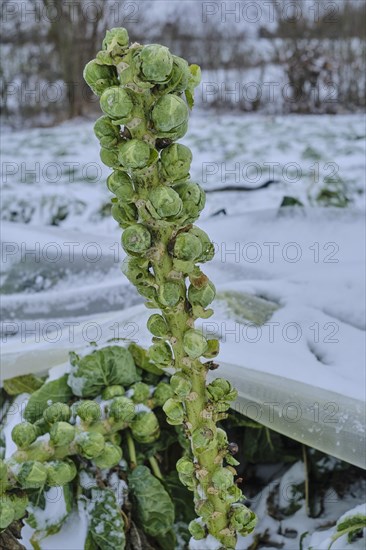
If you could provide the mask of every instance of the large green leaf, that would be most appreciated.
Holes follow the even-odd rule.
[[[153,537],[159,537],[170,531],[174,522],[174,506],[172,500],[160,481],[152,475],[151,471],[146,466],[137,466],[128,477],[128,482],[133,504],[136,512],[136,520],[146,534]]]
[[[3,385],[5,390],[8,394],[13,396],[18,395],[23,393],[27,393],[31,394],[40,388],[44,384],[44,380],[31,374],[8,379],[3,381]]]
[[[102,550],[124,550],[126,543],[124,528],[124,522],[114,493],[109,489],[92,489],[92,501],[93,505],[89,511],[90,517],[89,532],[85,546],[85,549],[91,550],[95,548],[95,545]]]
[[[131,384],[136,381],[138,377],[133,357],[129,351],[125,348],[117,346],[109,346],[93,352],[85,357],[81,358],[73,354],[71,363],[73,367],[68,379],[68,383],[72,389],[75,395],[86,397],[95,397],[107,386],[116,384],[126,386]]]
[[[52,403],[60,402],[67,403],[73,396],[72,391],[67,382],[68,376],[67,374],[58,379],[48,382],[43,385],[31,395],[24,412],[24,419],[30,422],[34,422],[42,417],[44,409]]]

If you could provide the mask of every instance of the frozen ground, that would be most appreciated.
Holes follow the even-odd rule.
[[[291,379],[360,400],[364,399],[364,250],[364,178],[365,134],[364,119],[359,116],[299,117],[216,116],[212,113],[195,113],[185,143],[192,148],[194,156],[192,176],[209,191],[226,185],[255,187],[274,179],[272,185],[258,191],[209,193],[201,224],[217,245],[216,259],[204,269],[215,282],[221,294],[214,317],[206,322],[205,331],[221,336],[222,360]],[[50,129],[38,129],[3,135],[2,216],[3,221],[3,268],[1,281],[3,293],[3,352],[24,355],[17,362],[5,361],[5,369],[25,368],[24,353],[31,348],[37,354],[27,358],[44,371],[36,350],[62,349],[56,361],[61,362],[67,349],[84,344],[87,339],[80,329],[81,323],[99,322],[104,340],[117,335],[128,338],[135,336],[136,325],[116,324],[120,310],[140,302],[120,275],[119,266],[123,256],[119,246],[120,232],[108,214],[109,195],[103,181],[110,171],[99,162],[97,141],[93,138],[91,122],[81,120]],[[268,494],[263,493],[255,504],[261,521],[258,532],[270,532],[269,540],[287,550],[298,548],[300,534],[309,531],[304,548],[324,549],[330,533],[311,533],[333,525],[339,516],[362,501],[366,489],[361,485],[344,499],[329,502],[322,516],[316,520],[306,518],[304,502],[294,516],[282,522],[268,518],[265,510]],[[259,321],[243,313],[242,297],[248,295],[265,300],[265,306]],[[286,195],[316,208],[278,214],[278,208]],[[144,342],[143,311],[138,304],[137,338]],[[345,209],[322,208],[325,198],[347,205]],[[69,320],[79,323],[75,339],[70,340]],[[286,530],[296,530],[296,540],[283,535]],[[340,538],[334,547],[343,550],[347,543]],[[253,540],[248,539],[238,547],[245,550]],[[62,334],[53,337],[59,325]]]

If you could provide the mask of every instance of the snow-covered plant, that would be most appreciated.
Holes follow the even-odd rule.
[[[170,384],[173,394],[164,404],[163,408],[171,425],[183,426],[192,451],[178,461],[177,468],[181,482],[194,493],[195,509],[199,518],[191,523],[190,530],[194,539],[202,539],[211,533],[226,549],[235,548],[238,533],[246,535],[254,528],[255,516],[241,502],[243,496],[234,479],[237,462],[232,456],[226,434],[216,423],[225,416],[237,391],[222,377],[207,384],[207,372],[218,367],[213,361],[219,350],[218,340],[206,338],[195,326],[196,319],[210,317],[213,312],[209,307],[215,297],[215,287],[198,265],[213,259],[214,247],[207,234],[194,224],[205,206],[205,192],[196,182],[191,181],[189,173],[192,158],[191,149],[175,141],[184,136],[188,126],[189,110],[193,105],[194,88],[200,83],[200,68],[169,52],[166,46],[130,44],[126,28],[115,28],[107,31],[102,50],[85,68],[84,79],[99,98],[103,116],[95,123],[95,133],[101,143],[101,160],[114,170],[107,180],[108,189],[116,196],[112,200],[112,214],[123,230],[122,245],[127,255],[122,271],[146,300],[146,307],[156,311],[148,319],[148,328],[154,336],[146,358],[162,371],[170,367],[175,369]]]

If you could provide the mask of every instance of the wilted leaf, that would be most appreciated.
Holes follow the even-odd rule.
[[[89,512],[90,518],[89,534],[87,540],[91,537],[94,543],[100,548],[104,550],[124,550],[126,542],[124,528],[124,524],[116,498],[113,492],[108,489],[92,489],[92,500],[93,506]],[[95,546],[91,545],[91,541],[89,539],[88,546],[84,545],[86,550],[94,550]]]
[[[3,385],[6,392],[10,395],[15,396],[23,393],[27,393],[31,394],[40,388],[44,384],[44,380],[31,374],[29,375],[24,375],[9,379],[3,381]]]

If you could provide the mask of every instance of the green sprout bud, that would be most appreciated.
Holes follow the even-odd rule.
[[[168,383],[164,382],[159,382],[159,383],[156,387],[153,396],[154,402],[156,406],[161,407],[162,407],[167,400],[173,397],[174,393],[171,387]]]
[[[97,402],[90,400],[85,400],[80,403],[77,408],[77,413],[80,418],[85,422],[89,424],[97,421],[101,419],[101,410],[100,406]]]
[[[201,242],[203,251],[201,256],[197,260],[202,263],[210,261],[213,259],[215,252],[214,245],[211,241],[207,234],[201,229],[196,226],[192,226],[194,227],[190,229],[190,232],[199,238]]]
[[[129,169],[140,169],[145,167],[149,165],[152,155],[152,150],[148,144],[144,141],[136,139],[132,139],[123,143],[119,146],[119,150],[118,159],[122,165]]]
[[[115,466],[121,461],[122,457],[122,449],[118,446],[109,442],[106,442],[103,453],[98,457],[93,460],[94,464],[99,468],[104,469],[109,469]]]
[[[209,449],[212,445],[214,443],[215,425],[210,423],[211,422],[206,421],[207,425],[196,428],[192,433],[192,443],[194,448],[199,453]]]
[[[125,394],[125,390],[123,386],[119,385],[113,385],[105,388],[102,393],[102,398],[105,400],[109,400],[114,398],[115,397],[122,396]]]
[[[70,408],[66,403],[54,403],[48,407],[44,410],[43,415],[44,419],[50,424],[60,421],[66,421],[66,422],[70,420],[71,412]]]
[[[18,520],[23,518],[26,514],[26,509],[29,503],[28,497],[25,493],[21,494],[17,493],[18,494],[13,494],[9,492],[1,496],[1,506],[6,504],[10,505],[14,512],[14,516],[13,521]]]
[[[181,295],[181,290],[180,285],[174,282],[168,282],[160,285],[158,295],[159,302],[162,306],[171,307],[175,306],[179,302]]]
[[[126,29],[122,27],[118,28],[113,28],[107,31],[102,43],[102,48],[113,55],[122,55],[128,47],[129,39],[128,33]]]
[[[14,427],[11,433],[11,436],[14,442],[20,448],[25,448],[32,444],[36,440],[37,436],[37,430],[34,425],[28,422],[22,422]]]
[[[138,101],[135,96],[135,93],[128,89],[117,86],[113,86],[105,89],[100,99],[101,110],[112,119],[121,124],[125,124],[131,121],[134,116],[134,110],[135,106],[134,103]]]
[[[104,451],[105,441],[103,436],[101,433],[91,432],[82,432],[77,435],[76,439],[78,451],[82,456],[88,459],[92,459],[97,457]]]
[[[39,419],[33,424],[36,429],[37,433],[37,437],[39,437],[41,435],[43,435],[49,431],[49,424],[43,417]]]
[[[167,342],[159,342],[154,344],[149,348],[148,353],[150,359],[155,363],[165,366],[169,365],[173,360],[171,348]]]
[[[47,463],[47,484],[52,487],[65,485],[71,481],[75,478],[77,474],[77,470],[74,462],[70,459],[65,459],[63,460],[57,460],[51,461]]]
[[[207,341],[203,335],[199,330],[191,329],[186,331],[183,338],[183,347],[185,352],[190,358],[195,359],[201,356],[207,349]]]
[[[182,202],[178,194],[172,189],[168,187],[164,186],[159,186],[159,187],[152,189],[149,194],[149,198],[153,207],[160,218],[164,218],[168,217],[177,216],[181,212],[182,208]]]
[[[62,446],[69,445],[73,440],[75,436],[75,427],[66,422],[58,422],[53,424],[50,430],[50,440],[53,445],[58,446]]]
[[[222,378],[217,378],[207,386],[207,391],[210,397],[214,401],[218,401],[223,399],[227,401],[233,401],[237,396],[237,390],[233,389],[230,383],[226,380]]]
[[[234,503],[241,499],[242,497],[242,492],[238,486],[235,483],[229,487],[226,492],[225,497],[226,502],[230,503]]]
[[[159,438],[160,434],[160,429],[158,419],[153,411],[142,411],[138,412],[131,424],[131,428],[132,434],[134,438],[137,442],[146,444],[151,443],[155,441]]]
[[[167,416],[167,422],[172,425],[182,425],[184,418],[184,409],[182,404],[174,398],[169,398],[162,407]]]
[[[170,380],[170,384],[175,394],[182,398],[184,398],[188,396],[192,389],[192,384],[189,378],[185,375],[181,373],[177,373],[172,376]]]
[[[231,515],[230,524],[233,529],[240,532],[245,530],[247,535],[254,527],[256,522],[256,515],[243,504],[235,504],[232,508]],[[254,519],[254,524],[252,523]]]
[[[94,132],[100,143],[103,148],[110,149],[114,148],[118,145],[120,138],[119,130],[118,126],[114,125],[111,120],[108,116],[101,116],[96,122],[94,126]]]
[[[15,517],[15,511],[11,503],[7,502],[2,502],[1,506],[0,515],[0,530],[4,530],[14,521]]]
[[[174,143],[161,151],[161,163],[162,171],[165,176],[170,182],[174,182],[186,179],[189,175],[190,168],[192,160],[192,154],[189,148],[181,144]]]
[[[45,485],[47,476],[47,470],[46,466],[42,463],[37,461],[24,461],[21,465],[19,470],[16,475],[17,480],[23,489],[37,489],[41,488]]]
[[[83,74],[84,79],[89,86],[96,95],[101,96],[105,90],[112,86],[118,82],[117,75],[115,67],[100,64],[96,60],[92,60],[85,66]]]
[[[134,391],[131,397],[134,403],[143,403],[147,401],[149,399],[150,395],[150,389],[148,385],[142,382],[137,382],[130,387],[130,389]]]
[[[126,397],[122,396],[120,397],[116,397],[111,403],[109,411],[109,415],[112,419],[116,421],[120,421],[128,423],[135,417],[135,406],[132,400]]]
[[[133,204],[128,204],[124,203],[124,204],[114,202],[111,209],[111,213],[113,217],[119,224],[121,228],[126,228],[135,223],[138,217],[137,207]]]
[[[180,57],[173,55],[173,67],[171,75],[167,83],[159,86],[159,89],[165,93],[172,92],[180,93],[185,91],[187,87],[190,74],[187,61]]]
[[[149,231],[144,225],[140,224],[135,224],[125,229],[122,235],[122,245],[126,252],[141,254],[145,252],[150,248],[151,244],[151,236]]]
[[[214,506],[211,502],[207,500],[202,500],[204,501],[199,501],[195,509],[198,516],[199,516],[206,522],[208,522],[215,510]]]
[[[193,235],[189,233],[181,233],[177,236],[174,247],[174,255],[178,258],[184,260],[194,260],[199,257],[202,253],[202,246],[200,241],[197,237]]]
[[[189,113],[187,105],[178,95],[168,94],[159,98],[154,107],[151,115],[154,126],[159,136],[164,137],[169,137],[169,133],[174,131],[179,127],[186,124],[189,117]]]
[[[205,194],[203,190],[197,183],[191,182],[184,182],[174,186],[175,191],[179,194],[180,197],[183,202],[184,212],[187,217],[187,221],[191,222],[196,220],[199,214],[205,205]],[[195,234],[192,230],[191,233]]]
[[[195,472],[195,467],[193,463],[189,458],[185,457],[181,457],[177,462],[176,465],[177,472],[180,474],[191,477],[194,476]]]
[[[234,482],[234,477],[232,471],[227,468],[218,468],[212,476],[212,482],[213,486],[221,491],[226,491]]]
[[[196,288],[192,285],[189,286],[188,291],[188,299],[192,305],[199,305],[205,308],[212,303],[215,297],[216,291],[215,286],[209,280],[206,285],[201,288]]]
[[[220,346],[219,340],[215,339],[211,339],[207,340],[207,345],[208,343],[207,349],[203,355],[206,358],[210,358],[210,359],[214,358],[219,354]]]
[[[148,261],[144,258],[130,257],[126,257],[123,261],[121,268],[123,273],[128,279],[132,283],[136,285],[145,281],[149,278],[148,265]]]
[[[110,191],[115,194],[118,199],[124,202],[130,203],[133,202],[135,195],[135,190],[132,181],[130,177],[127,173],[120,170],[116,170],[107,179],[107,186]]]
[[[221,449],[223,449],[227,447],[228,443],[228,438],[226,433],[223,429],[219,428],[217,428],[217,434],[218,447]]]
[[[190,522],[188,526],[188,529],[190,533],[195,540],[200,540],[204,539],[207,535],[207,530],[204,524],[199,520],[195,519]]]
[[[163,316],[159,314],[154,314],[149,317],[149,318],[147,322],[147,327],[148,329],[154,336],[159,337],[167,337],[169,330],[168,326]]]
[[[140,54],[141,70],[141,78],[154,83],[161,83],[166,81],[172,72],[173,64],[173,58],[167,47],[155,44],[144,46]]]
[[[119,167],[118,150],[117,148],[111,149],[107,149],[103,147],[102,147],[100,151],[100,158],[103,163],[107,166],[115,169]]]

